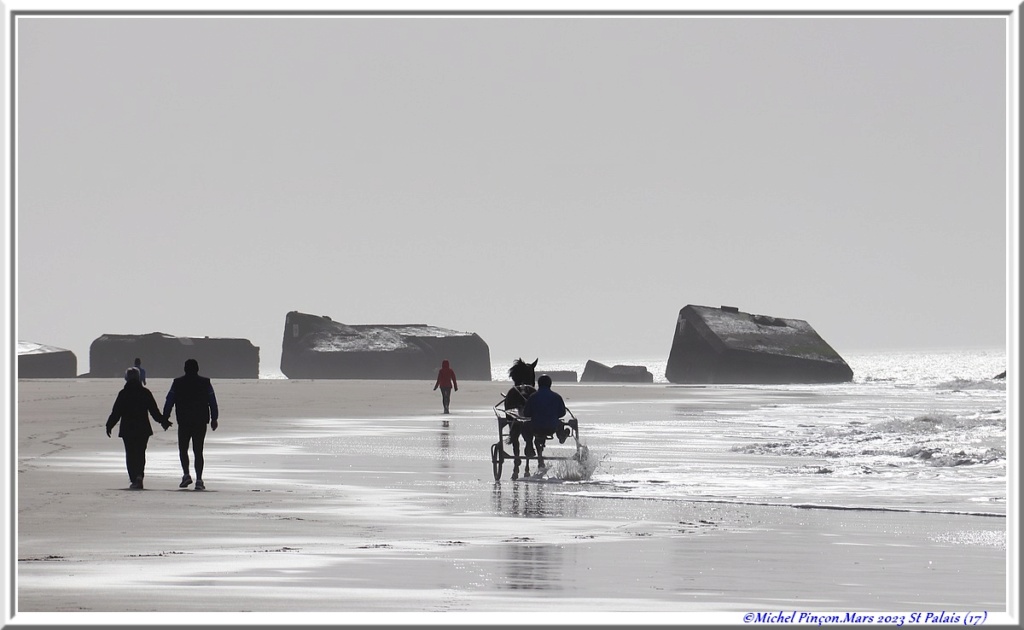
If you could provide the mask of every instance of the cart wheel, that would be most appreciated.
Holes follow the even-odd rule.
[[[493,444],[491,448],[492,462],[492,466],[495,481],[500,480],[503,464],[503,451],[501,447],[501,442]]]

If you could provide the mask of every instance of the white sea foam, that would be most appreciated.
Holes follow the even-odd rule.
[[[996,380],[992,379],[978,380],[964,379],[958,378],[950,381],[943,382],[936,385],[936,389],[942,389],[955,391],[972,390],[985,390],[1006,391],[1006,386],[1005,380]]]
[[[999,463],[1005,465],[1005,413],[976,413],[966,416],[938,412],[887,420],[868,425],[860,424],[849,426],[799,428],[792,432],[792,438],[785,441],[761,441],[732,447],[733,451],[742,453],[818,457],[833,461],[827,472],[839,472],[843,467],[861,475],[883,467],[891,470],[903,466],[913,467],[923,465],[935,467]]]

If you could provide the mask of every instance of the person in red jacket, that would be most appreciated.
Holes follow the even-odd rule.
[[[452,390],[458,391],[457,379],[455,373],[451,368],[448,360],[443,360],[435,383],[433,389],[435,391],[440,387],[442,395],[443,411],[444,414],[449,414],[449,407]]]

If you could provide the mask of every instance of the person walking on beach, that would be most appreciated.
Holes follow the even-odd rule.
[[[140,377],[140,381],[143,386],[147,386],[146,375],[146,370],[142,367],[141,363],[141,358],[134,358],[134,368],[138,370]],[[128,374],[126,370],[125,378],[127,382]]]
[[[205,490],[205,484],[202,477],[204,466],[203,449],[208,425],[215,431],[218,427],[219,410],[214,390],[210,379],[199,375],[199,365],[195,359],[187,359],[184,365],[184,375],[174,379],[166,397],[162,417],[169,420],[171,408],[175,406],[178,425],[178,441],[179,459],[184,473],[178,488],[185,488],[192,484],[193,480],[190,474],[188,449],[191,441],[195,463],[195,490]]]
[[[106,435],[110,438],[113,427],[120,422],[119,436],[124,443],[127,470],[130,480],[130,489],[142,490],[148,440],[154,432],[147,416],[152,416],[166,431],[172,424],[162,415],[151,391],[145,388],[141,382],[139,370],[133,367],[127,370],[125,376],[126,383],[118,394],[106,423]]]
[[[556,436],[560,443],[564,443],[570,433],[569,429],[562,423],[561,419],[567,412],[563,398],[551,389],[552,381],[550,375],[544,374],[537,379],[538,390],[527,399],[524,409],[523,415],[532,419],[526,425],[524,433],[527,437],[527,456],[531,456],[530,438],[532,434],[539,466],[544,467],[542,453],[548,436]]]
[[[451,394],[452,390],[458,392],[457,377],[448,360],[443,361],[433,388],[434,392],[440,387],[442,396],[443,410],[443,414],[449,414],[449,409]]]

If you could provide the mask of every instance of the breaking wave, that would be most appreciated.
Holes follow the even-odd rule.
[[[814,474],[833,473],[842,468],[848,472],[873,472],[882,467],[896,467],[909,464],[943,467],[1005,463],[1006,455],[1005,443],[1006,415],[1001,409],[965,416],[940,413],[933,413],[907,418],[897,418],[868,425],[858,423],[838,428],[820,428],[788,440],[753,443],[734,446],[731,451],[761,455],[809,456],[836,461],[836,465],[808,467],[805,471]]]
[[[1002,391],[1006,391],[1006,382],[1002,380],[987,379],[983,380],[962,379],[959,378],[937,384],[935,388],[940,390],[961,391],[977,390]]]

